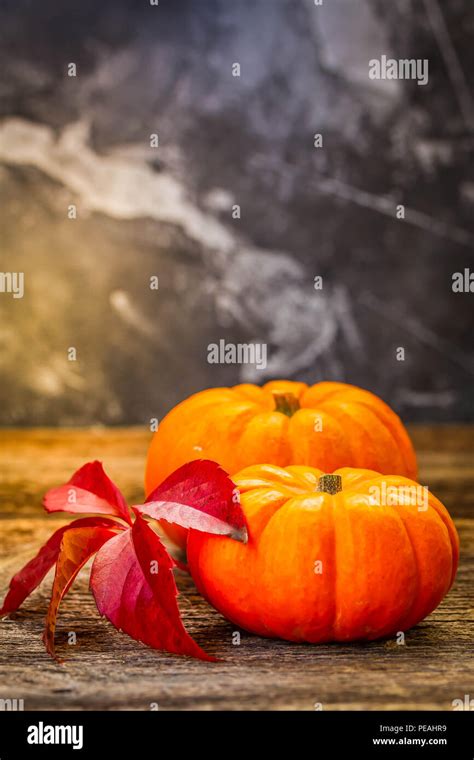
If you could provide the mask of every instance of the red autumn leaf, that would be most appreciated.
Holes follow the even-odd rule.
[[[51,512],[91,513],[112,515],[124,519],[130,526],[132,522],[131,517],[126,501],[120,491],[104,472],[102,464],[98,460],[86,464],[75,473],[67,484],[50,490],[44,495],[43,503],[46,511]]]
[[[112,538],[98,551],[93,564],[90,583],[99,612],[110,620],[115,627],[151,647],[210,661],[215,661],[196,644],[186,631],[182,623],[177,602],[177,590],[173,574],[173,562],[158,537],[138,513],[133,527]]]
[[[175,522],[185,527],[246,540],[247,532],[238,492],[228,475],[216,463],[208,461],[194,462],[179,469],[151,494],[146,503],[135,510],[135,521],[120,491],[106,475],[100,463],[96,461],[85,465],[73,475],[68,484],[48,491],[44,498],[45,510],[51,512],[97,512],[111,517],[91,517],[80,519],[56,531],[33,559],[12,578],[0,615],[5,615],[16,610],[56,563],[56,571],[44,635],[47,651],[54,656],[54,635],[59,604],[80,570],[91,556],[97,552],[91,575],[91,586],[99,611],[117,627],[136,639],[152,647],[213,661],[193,640],[186,631],[180,617],[173,568],[177,565],[140,513]],[[132,527],[127,527],[113,518],[119,518]]]
[[[91,556],[97,552],[104,543],[117,534],[110,521],[110,527],[101,527],[97,526],[84,528],[73,527],[63,534],[58,558],[50,603],[46,619],[46,625],[43,638],[47,650],[54,658],[55,654],[54,639],[57,613],[62,599],[69,589],[80,570],[84,566]]]
[[[177,524],[185,528],[191,528],[206,532],[228,536],[246,543],[248,537],[244,514],[240,504],[239,493],[229,476],[217,463],[207,460],[196,460],[182,466],[173,473],[147,497],[145,504],[136,506],[134,510],[155,519]]]
[[[17,610],[23,602],[39,585],[48,572],[57,561],[63,536],[72,528],[100,527],[114,525],[111,521],[104,518],[96,518],[92,517],[80,519],[55,531],[44,546],[40,549],[36,556],[25,565],[11,580],[9,589],[0,612],[1,617]],[[121,528],[117,522],[116,527]]]

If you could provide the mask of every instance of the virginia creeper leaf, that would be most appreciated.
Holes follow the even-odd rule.
[[[89,517],[77,520],[55,531],[33,559],[32,559],[11,579],[9,589],[0,612],[0,617],[8,614],[17,610],[23,602],[39,585],[48,572],[57,561],[63,536],[72,528],[109,526],[114,525],[111,521],[104,518]],[[119,528],[123,527],[117,523],[114,527]]]
[[[177,590],[173,574],[173,562],[156,534],[138,513],[133,527],[119,534],[104,544],[95,557],[91,573],[90,585],[99,611],[118,629],[123,631],[135,639],[151,647],[210,661],[215,661],[196,644],[186,631],[182,623],[177,602]]]
[[[240,505],[239,492],[227,473],[215,462],[208,460],[197,460],[186,464],[175,471],[147,497],[145,504],[136,506],[134,510],[158,520],[165,520],[183,527],[196,529],[200,531],[229,536],[234,539],[246,542],[248,537],[244,514]]]
[[[123,496],[120,491],[105,473],[101,462],[95,461],[86,464],[77,471],[65,485],[51,489],[46,493],[43,499],[43,504],[47,512],[91,513],[112,515],[122,518],[131,526],[132,522],[130,512]]]
[[[41,581],[56,562],[56,571],[44,635],[47,651],[54,656],[54,638],[57,614],[62,599],[87,560],[96,553],[90,583],[100,614],[104,615],[119,629],[151,647],[213,661],[190,637],[181,621],[173,570],[177,563],[169,555],[158,537],[144,519],[141,513],[191,528],[247,540],[245,518],[239,502],[239,493],[227,474],[214,462],[202,460],[185,465],[167,478],[148,498],[146,503],[134,509],[135,521],[120,491],[106,475],[100,462],[94,461],[81,467],[66,485],[48,491],[44,498],[45,509],[50,512],[97,513],[106,517],[90,517],[77,520],[57,530],[31,561],[12,578],[0,615],[14,612]],[[113,518],[125,521],[129,527]]]
[[[59,554],[56,565],[56,570],[50,603],[46,619],[46,625],[43,638],[47,651],[55,658],[54,636],[56,625],[56,619],[60,603],[72,584],[78,573],[92,555],[96,553],[104,543],[117,534],[111,527],[113,523],[109,522],[109,527],[73,527],[64,533],[61,542]]]

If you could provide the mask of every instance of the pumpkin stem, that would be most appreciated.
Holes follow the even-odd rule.
[[[340,475],[332,474],[326,474],[321,476],[320,477],[318,483],[318,491],[334,495],[342,491],[342,478]]]
[[[299,399],[292,393],[285,393],[274,391],[273,396],[275,403],[275,410],[284,414],[289,417],[293,416],[294,413],[300,409]]]

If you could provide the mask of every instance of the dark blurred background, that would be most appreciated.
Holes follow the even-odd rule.
[[[474,417],[472,335],[474,294],[452,292],[452,274],[474,265],[473,101],[469,78],[474,68],[474,12],[472,0],[326,0],[318,7],[313,0],[160,0],[156,7],[147,0],[44,0],[1,2],[0,123],[1,270],[25,273],[24,298],[0,292],[0,422],[6,425],[42,425],[147,423],[190,393],[209,386],[284,377],[303,380],[337,379],[368,387],[390,402],[409,421],[472,421]],[[368,75],[368,61],[383,54],[397,58],[429,58],[430,80],[425,88],[414,81],[372,81]],[[234,342],[267,342],[269,366],[262,372],[249,365],[209,365],[206,346],[221,339]],[[405,204],[405,220],[396,219],[397,204]],[[314,148],[314,133],[323,134],[323,148]],[[241,205],[241,219],[232,219],[232,205]],[[323,290],[314,290],[314,276],[323,276]],[[231,76],[234,62],[241,63],[241,78]],[[159,134],[159,148],[150,147],[150,134]],[[159,277],[159,290],[150,290],[151,276]],[[77,65],[77,77],[67,76],[70,62]],[[77,207],[77,219],[67,218],[71,203]],[[77,361],[67,359],[70,347],[76,348]],[[405,349],[405,361],[397,360],[397,348]]]

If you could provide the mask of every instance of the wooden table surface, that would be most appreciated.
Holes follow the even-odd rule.
[[[59,665],[46,654],[41,639],[51,574],[18,612],[0,623],[0,699],[24,698],[25,709],[149,709],[154,702],[162,709],[205,709],[312,710],[320,702],[325,710],[364,709],[452,709],[452,700],[474,694],[473,634],[474,542],[474,427],[411,427],[411,433],[419,455],[420,481],[436,493],[453,515],[461,538],[461,564],[455,585],[440,607],[422,623],[407,633],[405,646],[389,640],[366,644],[297,645],[261,638],[242,632],[240,646],[232,644],[233,627],[198,596],[190,579],[180,572],[177,579],[181,591],[180,604],[187,629],[206,650],[225,660],[214,665],[152,651],[118,632],[98,614],[88,588],[88,569],[84,570],[61,606],[57,632],[57,649],[65,664]],[[45,490],[66,481],[77,467],[91,459],[98,458],[132,503],[142,500],[142,477],[149,434],[138,428],[112,429],[69,430],[38,429],[1,431],[0,488],[0,591],[3,595],[10,577],[65,520],[43,512],[40,499]],[[69,647],[66,636],[71,630],[77,634],[77,644]]]

